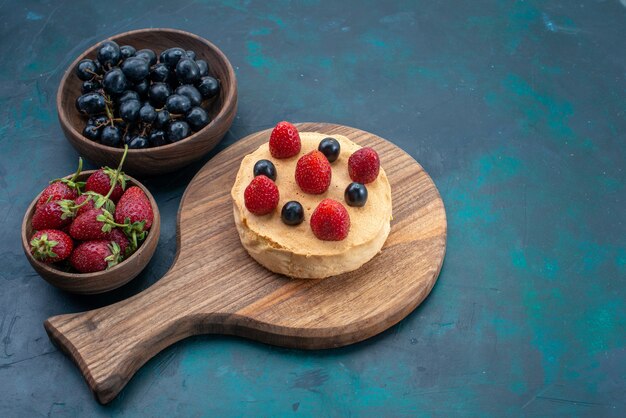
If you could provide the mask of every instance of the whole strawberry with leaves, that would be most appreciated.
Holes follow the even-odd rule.
[[[147,235],[147,232],[152,225],[154,215],[150,201],[141,188],[135,186],[128,188],[117,204],[115,212],[115,225],[123,228],[130,241],[131,250],[134,251]]]
[[[96,240],[94,241],[86,241],[79,244],[74,250],[71,255],[70,260],[71,265],[78,271],[82,273],[86,273],[102,271],[112,267],[120,262],[122,258],[120,246],[115,242],[108,240]]]
[[[126,187],[127,176],[123,172],[119,172],[115,169],[104,167],[90,175],[85,184],[85,190],[88,192],[94,192],[101,195],[105,195],[109,194],[109,198],[116,203],[122,196]],[[109,193],[112,186],[113,190]]]
[[[68,258],[72,252],[74,245],[71,237],[62,231],[50,229],[47,229],[36,232],[31,238],[30,245],[30,251],[34,258],[45,263],[52,263],[62,261]]]
[[[98,209],[93,208],[76,217],[70,226],[69,233],[72,238],[83,241],[90,240],[96,240],[109,239],[109,234],[115,226],[113,223],[113,217],[109,212],[102,208]]]
[[[117,179],[121,172],[122,167],[128,151],[128,147],[126,147],[119,165],[115,172],[112,183],[104,196],[98,193],[91,191],[85,193],[89,197],[81,200],[79,212],[84,206],[89,208],[82,211],[72,223],[69,229],[70,235],[75,239],[84,241],[89,240],[105,240],[110,238],[109,233],[117,226],[124,227],[128,225],[117,225],[112,213],[115,209],[115,205],[111,201],[110,197],[118,186]]]
[[[41,206],[37,207],[31,221],[31,225],[34,230],[53,229],[62,229],[71,223],[76,214],[73,200],[58,200],[45,203]]]
[[[77,170],[70,179],[58,179],[51,181],[49,185],[43,190],[36,204],[36,209],[43,205],[52,201],[65,200],[71,200],[75,199],[79,196],[81,189],[85,184],[84,182],[78,182],[77,179],[81,172],[83,163],[81,158],[79,158],[79,164]]]

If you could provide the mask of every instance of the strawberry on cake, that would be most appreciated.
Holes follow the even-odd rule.
[[[391,189],[385,172],[374,149],[360,146],[341,135],[330,136],[314,132],[300,132],[289,122],[279,122],[273,130],[268,141],[252,153],[244,157],[231,192],[236,226],[243,246],[256,261],[273,272],[296,278],[319,279],[356,270],[380,252],[389,233],[392,214]]]

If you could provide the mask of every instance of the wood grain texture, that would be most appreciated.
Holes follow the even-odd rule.
[[[237,83],[233,68],[223,52],[209,41],[196,35],[179,30],[154,28],[138,30],[122,33],[109,38],[121,45],[133,45],[137,50],[147,48],[152,49],[158,54],[164,50],[173,47],[179,47],[196,52],[198,58],[208,61],[211,75],[220,80],[221,86],[220,95],[209,103],[207,110],[212,120],[207,126],[187,138],[175,143],[153,148],[129,150],[124,169],[127,173],[138,176],[162,174],[173,171],[199,159],[213,148],[224,136],[232,124],[237,110]],[[109,147],[87,139],[81,134],[87,120],[75,109],[75,101],[81,94],[81,83],[74,71],[79,61],[86,58],[95,58],[100,41],[84,52],[66,69],[57,92],[57,108],[59,121],[67,139],[82,156],[99,165],[115,166],[123,154],[123,149]]]
[[[21,233],[23,251],[33,268],[48,282],[54,286],[71,293],[82,294],[100,294],[117,288],[127,283],[139,274],[146,266],[155,252],[160,237],[160,213],[157,205],[152,195],[146,187],[134,178],[128,176],[127,187],[138,186],[144,191],[152,206],[154,217],[150,231],[146,239],[135,253],[121,263],[108,270],[91,273],[74,273],[62,271],[53,265],[43,263],[35,259],[30,252],[30,239],[33,234],[31,223],[40,194],[34,199],[27,209],[23,219]],[[85,181],[95,170],[81,172],[78,178],[79,181]]]
[[[241,245],[234,224],[230,193],[241,159],[269,138],[269,130],[250,135],[218,154],[195,176],[184,194],[178,214],[178,252],[172,267],[158,283],[134,297],[107,307],[83,313],[56,316],[46,321],[45,327],[51,339],[77,363],[98,400],[103,403],[111,401],[140,367],[162,349],[187,336],[205,333],[218,333],[236,335],[280,346],[313,349],[338,347],[366,339],[392,326],[412,311],[430,292],[441,268],[445,252],[447,227],[444,205],[432,180],[416,161],[394,145],[374,135],[357,129],[330,124],[304,123],[297,126],[300,130],[344,135],[357,143],[374,147],[378,152],[391,184],[394,209],[391,233],[381,253],[357,271],[323,280],[294,280],[270,272],[251,259]]]

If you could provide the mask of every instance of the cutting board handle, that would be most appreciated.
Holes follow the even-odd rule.
[[[159,306],[159,301],[155,299],[154,289],[157,285],[127,300],[101,308],[81,313],[54,316],[45,321],[44,326],[51,340],[62,350],[68,354],[79,367],[89,386],[99,402],[107,403],[114,399],[138,369],[151,358],[166,347],[197,332],[185,315],[174,315],[156,312],[153,306]],[[151,303],[153,309],[147,309]],[[211,318],[202,318],[210,322]]]

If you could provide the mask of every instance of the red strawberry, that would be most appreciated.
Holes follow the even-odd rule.
[[[332,172],[330,164],[328,160],[322,152],[314,150],[300,158],[297,163],[295,173],[295,178],[297,183],[304,192],[312,194],[322,194],[327,190],[331,182]]]
[[[355,182],[364,184],[373,182],[378,176],[380,165],[379,157],[375,150],[369,147],[364,147],[354,152],[349,158],[348,163],[348,167],[350,178]]]
[[[128,218],[131,224],[146,221],[143,230],[149,230],[152,224],[154,215],[150,201],[140,187],[133,186],[128,188],[119,201],[116,207],[115,214],[115,221],[120,224],[125,223]]]
[[[36,232],[32,237],[30,243],[31,249],[31,253],[36,259],[46,263],[51,263],[64,260],[69,257],[73,249],[73,242],[70,236],[60,230],[46,229]]]
[[[114,242],[118,244],[120,248],[120,254],[123,256],[127,256],[127,249],[129,246],[129,241],[127,237],[124,233],[120,228],[113,228],[109,234],[109,239]]]
[[[116,172],[117,171],[108,167],[104,167],[90,175],[86,183],[85,190],[94,192],[104,196],[108,194],[113,184]],[[117,179],[117,183],[114,188],[109,197],[113,202],[117,202],[123,194],[126,186],[126,178],[123,172],[120,172]]]
[[[31,223],[32,228],[36,230],[53,229],[61,229],[66,226],[69,225],[75,215],[73,211],[73,200],[61,200],[46,203],[35,210]]]
[[[114,242],[106,240],[98,240],[94,241],[88,241],[80,243],[74,250],[70,258],[71,265],[77,270],[82,273],[86,273],[102,271],[115,265],[119,262],[121,258],[119,245]]]
[[[76,189],[71,187],[67,184],[61,181],[55,181],[46,187],[43,191],[38,201],[37,200],[36,208],[38,208],[49,202],[60,200],[73,200],[79,195]]]
[[[244,191],[244,199],[246,208],[252,213],[258,215],[265,215],[271,212],[277,207],[279,200],[279,191],[275,183],[265,175],[259,175],[253,179]]]
[[[350,227],[350,217],[345,207],[337,201],[330,199],[323,199],[313,212],[310,219],[310,223],[313,233],[318,239],[328,241],[341,241],[347,237]]]
[[[109,239],[112,226],[107,222],[107,218],[112,221],[112,216],[106,211],[102,209],[91,209],[78,216],[72,223],[69,232],[74,239],[81,240],[96,240]]]
[[[269,144],[270,153],[274,157],[279,159],[292,157],[298,154],[301,148],[301,140],[297,128],[289,122],[283,121],[277,124],[270,135]]]
[[[147,197],[141,188],[137,186],[131,186],[130,188],[126,190],[125,195],[126,193],[127,197],[132,196],[139,196],[147,199]]]

